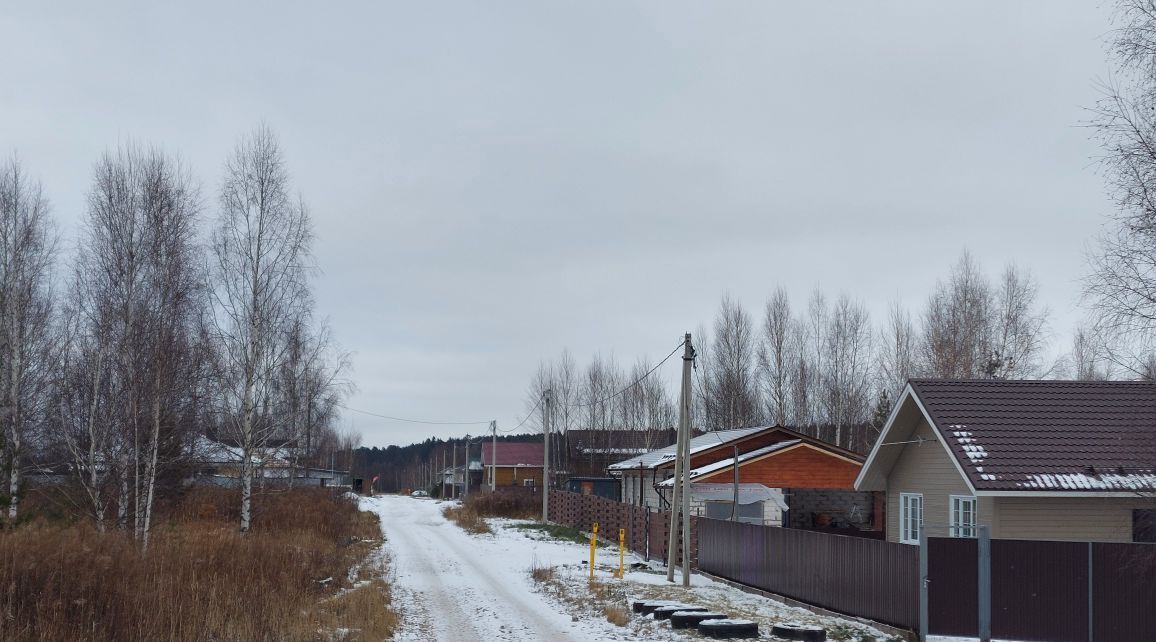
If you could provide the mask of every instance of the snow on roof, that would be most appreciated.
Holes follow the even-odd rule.
[[[1028,475],[1028,481],[1017,483],[1021,487],[1027,489],[1060,490],[1076,490],[1147,491],[1156,488],[1156,474],[1147,473],[1125,474],[1103,474],[1091,476],[1080,473],[1074,474],[1038,474]]]
[[[801,440],[795,439],[780,442],[745,453],[741,453],[738,458],[740,466],[746,461],[758,457],[801,443]],[[690,476],[692,479],[724,469],[732,467],[734,463],[734,457],[702,466],[691,471]]]
[[[691,439],[689,443],[691,454],[744,438],[748,436],[767,429],[765,426],[710,432]],[[665,448],[654,450],[641,455],[609,466],[608,470],[625,470],[642,468],[647,469],[652,469],[673,459],[676,455],[677,445],[672,445]]]
[[[1151,381],[1072,381],[944,380],[914,379],[909,383],[924,411],[943,436],[943,442],[977,491],[1061,492],[1066,491],[1156,491],[1156,388]]]

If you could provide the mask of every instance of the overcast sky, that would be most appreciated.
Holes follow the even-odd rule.
[[[352,407],[390,415],[437,420],[495,420],[508,429],[524,417],[526,388],[539,359],[569,348],[582,362],[593,353],[613,354],[622,364],[665,356],[685,332],[711,320],[727,290],[755,314],[778,283],[802,306],[812,287],[862,298],[878,319],[893,299],[916,310],[966,247],[993,276],[1008,260],[1034,271],[1050,309],[1055,352],[1065,347],[1080,315],[1078,293],[1085,252],[1110,209],[1084,121],[1110,68],[1104,50],[1111,8],[1084,1],[910,3],[656,2],[532,2],[180,3],[5,3],[0,15],[0,154],[16,153],[47,190],[68,249],[74,245],[94,162],[103,150],[129,139],[182,155],[203,183],[207,225],[214,216],[223,161],[239,136],[265,120],[280,136],[296,187],[310,206],[317,235],[317,305],[355,361]],[[377,447],[482,431],[485,426],[436,427],[397,423],[349,413],[341,421]],[[660,374],[676,375],[674,359]]]

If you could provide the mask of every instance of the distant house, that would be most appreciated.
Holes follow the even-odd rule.
[[[488,487],[493,473],[496,487],[538,487],[542,485],[543,473],[544,447],[542,443],[526,442],[504,442],[500,441],[495,444],[491,442],[482,442],[482,464],[484,471],[483,485]]]
[[[1140,382],[950,380],[911,380],[897,403],[857,479],[856,489],[886,492],[887,540],[917,544],[922,530],[933,536],[975,537],[981,524],[996,538],[1122,542],[1152,541],[1156,488],[1156,383]]]
[[[858,530],[881,529],[882,521],[878,515],[882,502],[869,493],[854,493],[853,484],[863,460],[863,456],[782,426],[768,426],[706,433],[690,440],[692,513],[714,518],[729,519],[733,516],[741,521],[806,528],[839,527]],[[672,496],[675,446],[671,446],[611,465],[608,472],[622,478],[622,501],[653,508],[666,509]],[[739,488],[738,509],[734,508],[736,452]]]
[[[250,460],[258,483],[282,485],[288,485],[291,476],[293,485],[320,487],[349,486],[352,482],[349,472],[302,465],[295,461],[297,441],[286,439],[267,439],[261,448],[253,449]],[[233,487],[240,484],[242,472],[243,451],[236,441],[227,438],[206,436],[202,434],[194,439],[190,456],[192,475],[188,482],[199,484]]]
[[[565,448],[565,458],[562,465],[571,474],[583,476],[598,476],[604,474],[608,466],[625,458],[639,455],[675,443],[676,432],[672,427],[663,429],[614,429],[606,430],[572,429],[566,431],[562,438]]]

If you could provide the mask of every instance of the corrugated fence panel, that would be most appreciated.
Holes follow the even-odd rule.
[[[868,539],[708,519],[698,519],[698,549],[699,567],[704,571],[772,592],[837,611],[913,629],[918,623],[918,547]]]
[[[978,541],[973,538],[937,538],[928,538],[928,598],[929,632],[938,635],[963,636],[976,636],[978,631]]]
[[[1156,638],[1156,544],[1129,544],[1095,543],[1093,547],[1094,638],[1096,642],[1129,642]]]
[[[992,606],[992,633],[995,638],[1047,642],[1087,642],[1088,592],[1087,543],[1019,540],[992,540],[991,558]]]

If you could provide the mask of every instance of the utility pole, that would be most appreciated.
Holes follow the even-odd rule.
[[[690,515],[689,511],[690,495],[690,450],[689,446],[690,434],[689,421],[691,397],[691,372],[694,362],[695,356],[690,333],[686,333],[685,338],[684,360],[682,390],[682,405],[680,413],[680,422],[683,434],[683,445],[682,512],[682,533],[683,543],[682,550],[683,556],[682,563],[683,587],[690,587]]]
[[[469,462],[469,457],[470,435],[467,433],[464,448],[464,471],[463,478],[464,482],[463,489],[463,499],[468,496],[470,467]]]
[[[542,496],[542,522],[548,522],[549,492],[550,437],[551,395],[552,391],[548,389],[544,392],[543,426],[544,434],[544,450],[543,473]]]
[[[450,445],[452,452],[452,464],[450,480],[451,478],[451,493],[455,499],[457,498],[456,479],[456,448],[450,441]]]
[[[496,420],[491,420],[492,441],[491,458],[490,481],[490,486],[491,492],[496,492]]]
[[[671,506],[671,522],[669,532],[667,552],[667,581],[673,582],[678,539],[681,522],[683,539],[683,586],[689,586],[688,550],[689,552],[689,488],[684,478],[688,477],[689,461],[686,461],[689,450],[689,411],[688,397],[690,387],[691,367],[693,363],[693,350],[691,342],[691,336],[688,332],[684,338],[684,350],[679,422],[676,440],[675,470]]]

